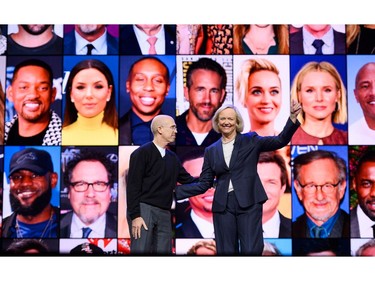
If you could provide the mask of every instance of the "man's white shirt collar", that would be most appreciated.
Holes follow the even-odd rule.
[[[96,39],[95,41],[91,42],[88,41],[79,35],[76,31],[74,32],[76,41],[76,54],[85,55],[86,55],[87,51],[87,47],[86,46],[87,44],[91,44],[93,45],[95,49],[93,49],[92,53],[93,55],[98,54],[107,54],[107,30],[106,30],[103,35]]]
[[[190,215],[192,220],[195,224],[197,227],[203,238],[214,238],[214,230],[213,223],[203,219],[196,214],[192,209]]]
[[[95,237],[100,238],[105,237],[106,216],[106,214],[105,213],[96,220],[93,224],[89,225],[88,226],[83,223],[75,213],[73,213],[72,220],[70,238],[82,238],[82,228],[85,227],[89,227],[93,230],[92,231],[89,236],[90,237]]]
[[[263,231],[263,237],[266,238],[277,238],[279,237],[280,221],[280,215],[278,211],[276,211],[274,215],[271,217],[272,218],[262,225]]]
[[[358,205],[357,210],[357,215],[359,227],[360,237],[363,238],[373,237],[373,229],[372,227],[375,223],[375,221],[373,221],[363,212],[362,208]]]

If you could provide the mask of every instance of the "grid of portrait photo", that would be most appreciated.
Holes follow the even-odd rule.
[[[198,181],[207,158],[207,148],[225,141],[217,125],[221,119],[214,114],[223,106],[233,105],[241,117],[243,128],[239,134],[248,134],[265,139],[281,135],[290,117],[293,103],[299,103],[302,108],[297,121],[300,125],[286,146],[276,150],[259,152],[256,171],[267,198],[262,204],[263,256],[375,256],[375,25],[327,24],[296,25],[288,24],[31,24],[2,24],[0,28],[0,170],[3,176],[0,185],[0,256],[83,256],[132,256],[131,245],[135,220],[144,204],[157,204],[170,218],[171,229],[166,239],[171,239],[171,252],[162,255],[183,256],[199,255],[217,256],[213,206],[217,176],[211,187],[194,196],[177,199],[174,189],[185,182],[176,182],[172,188],[158,192],[159,178],[155,176],[134,178],[142,172],[146,173],[150,163],[160,163],[151,154],[143,159],[147,166],[140,166],[137,152],[151,143],[163,128],[153,126],[154,117],[168,115],[174,120],[169,139],[163,132],[166,149],[176,155],[179,166]],[[164,173],[165,178],[177,172],[171,162]],[[134,190],[143,179],[149,190]],[[159,255],[150,250],[141,254],[151,256]],[[149,232],[158,231],[151,225],[147,225]],[[246,188],[251,190],[254,186],[249,182]],[[228,170],[233,165],[228,158]],[[152,250],[159,245],[149,245]]]

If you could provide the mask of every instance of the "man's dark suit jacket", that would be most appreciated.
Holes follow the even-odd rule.
[[[289,37],[290,39],[290,54],[304,54],[303,43],[303,37],[302,28],[300,28],[297,32],[291,33]],[[335,30],[333,30],[334,36],[334,54],[346,54],[346,38],[344,33],[339,32]]]
[[[204,238],[200,232],[196,225],[191,218],[190,213],[190,209],[179,222],[178,220],[177,223],[175,233],[176,238]]]
[[[278,238],[291,238],[292,236],[292,223],[291,219],[288,218],[284,216],[279,212],[280,218],[279,236]]]
[[[131,110],[130,110],[120,118],[119,123],[119,144],[122,145],[132,145],[133,143],[132,137],[131,122],[130,118],[131,112]]]
[[[76,53],[76,41],[74,33],[75,32],[74,30],[66,34],[64,34],[64,54],[69,55],[75,55]],[[118,55],[119,41],[116,37],[112,36],[108,31],[107,34],[107,55]]]
[[[349,214],[348,214],[344,211],[341,209],[339,209],[340,214],[330,234],[329,238],[350,238],[350,219]],[[292,232],[293,238],[314,238],[310,236],[309,230],[307,226],[307,215],[304,213],[296,219],[296,221],[292,223]]]
[[[132,25],[120,25],[120,55],[142,55],[141,49],[138,42]],[[165,55],[176,55],[176,25],[164,25],[165,39],[166,46],[165,47]]]
[[[357,215],[357,209],[360,208],[358,205],[351,209],[350,214],[351,230],[350,228],[351,238],[372,238],[370,237],[361,237],[360,234],[359,225],[359,221]]]
[[[112,214],[108,212],[107,211],[106,216],[105,237],[102,238],[117,238],[117,221],[116,217]],[[61,216],[62,217],[60,223],[60,238],[70,238],[72,220],[73,212],[69,212]],[[101,238],[103,237],[99,237],[97,238]]]

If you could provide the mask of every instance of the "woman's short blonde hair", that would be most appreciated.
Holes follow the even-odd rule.
[[[236,81],[235,86],[237,97],[241,104],[245,107],[246,100],[248,95],[248,84],[249,78],[251,74],[263,70],[273,72],[277,75],[279,75],[279,71],[275,64],[267,59],[260,58],[251,59],[245,60],[242,64],[241,69]],[[281,80],[280,83],[281,85]]]
[[[305,64],[299,71],[296,75],[293,81],[291,88],[291,98],[301,103],[299,99],[298,94],[301,90],[301,85],[304,78],[308,73],[315,71],[326,72],[331,75],[335,82],[337,90],[340,92],[340,97],[335,110],[332,116],[332,122],[342,124],[346,123],[347,119],[347,104],[346,89],[341,77],[339,73],[335,67],[330,63],[325,61],[319,62],[312,61]],[[299,114],[298,118],[302,125],[306,116],[302,110],[302,114]]]
[[[240,112],[234,105],[230,104],[225,104],[219,108],[215,113],[212,119],[212,126],[214,130],[218,133],[222,133],[221,132],[218,125],[219,121],[219,116],[222,111],[228,108],[230,108],[234,110],[236,114],[236,129],[237,133],[241,133],[243,131],[244,127],[244,122]]]

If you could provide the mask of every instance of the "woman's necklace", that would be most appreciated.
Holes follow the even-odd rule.
[[[46,233],[48,228],[52,225],[53,221],[53,210],[51,210],[51,214],[49,219],[40,237],[41,238],[43,238]],[[15,226],[16,232],[16,237],[19,238],[23,238],[22,232],[21,232],[18,220],[16,217],[16,222]]]

